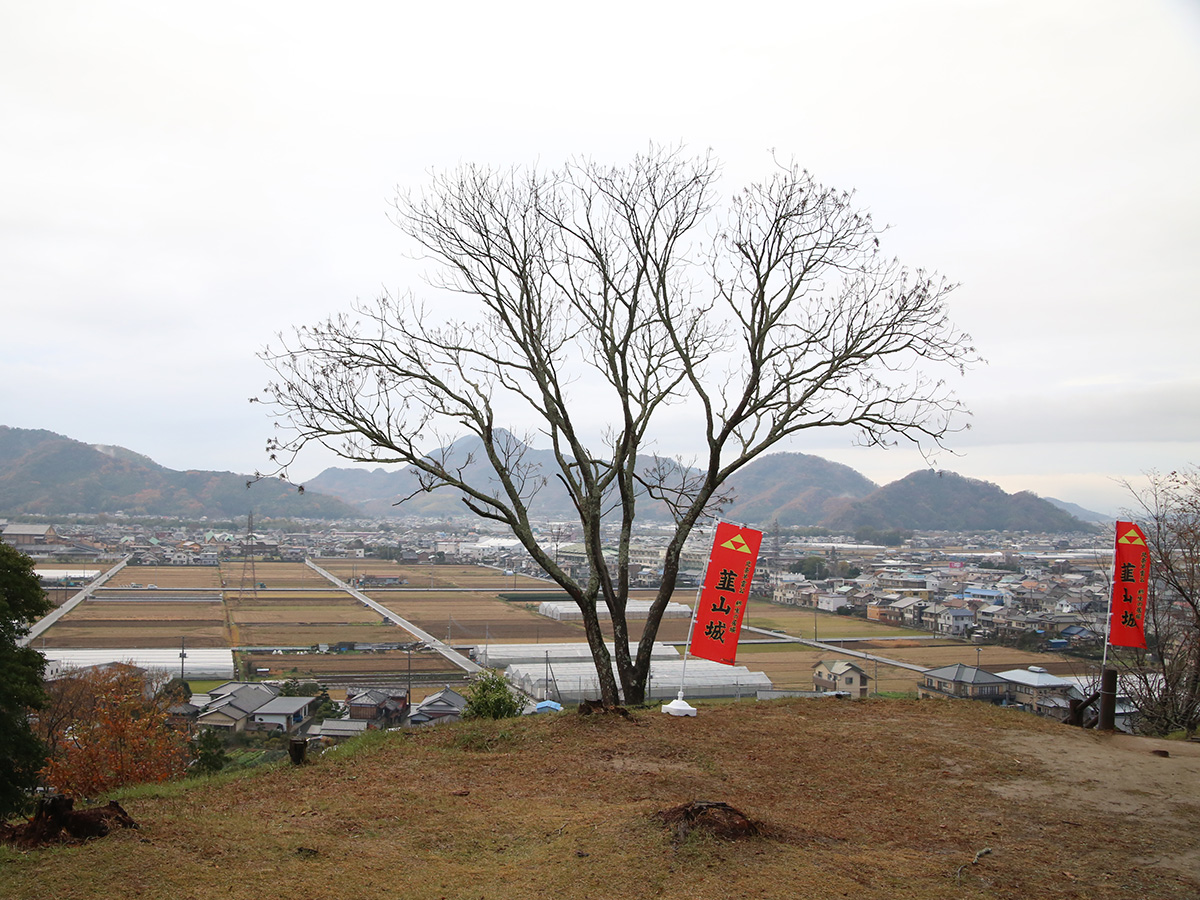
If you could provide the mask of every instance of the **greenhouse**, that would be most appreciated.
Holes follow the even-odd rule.
[[[582,621],[582,613],[577,604],[572,601],[543,601],[538,608],[538,614],[559,621]],[[629,600],[626,605],[626,620],[643,620],[648,618],[650,609],[654,602],[649,600]],[[692,611],[690,605],[674,602],[667,602],[662,618],[666,619],[691,618]],[[598,603],[596,607],[597,615],[602,620],[610,618],[610,612],[604,604]]]
[[[162,649],[48,649],[41,651],[47,660],[47,677],[51,678],[64,671],[112,663],[126,663],[151,671],[161,671],[169,675],[178,675],[181,670],[180,650],[176,648]],[[230,649],[187,648],[182,670],[184,679],[233,679],[235,675],[233,655]]]
[[[476,663],[487,668],[504,669],[514,664],[543,665],[547,663],[554,665],[577,662],[591,663],[591,650],[585,642],[566,643],[494,644],[476,648]],[[651,659],[677,660],[681,658],[679,651],[670,645],[657,642],[651,648]],[[636,653],[637,643],[630,641],[630,653]],[[614,653],[615,644],[608,642],[607,647],[610,655]]]
[[[675,659],[652,659],[646,691],[646,700],[674,698],[682,687],[687,698],[741,697],[754,695],[759,689],[768,690],[774,686],[763,672],[753,672],[743,666],[729,666],[697,658],[688,658],[685,671],[683,658]],[[590,660],[586,662],[571,662],[559,664],[534,663],[515,663],[509,666],[505,674],[510,683],[536,700],[552,699],[564,704],[578,703],[585,699],[596,699],[600,697],[599,679],[594,665]]]

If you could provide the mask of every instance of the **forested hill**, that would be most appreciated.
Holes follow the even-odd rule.
[[[723,511],[730,520],[787,526],[817,525],[845,500],[864,497],[876,488],[875,484],[850,467],[803,453],[779,453],[763,456],[733,476],[728,486],[735,498]],[[328,468],[308,483],[308,487],[350,502],[375,515],[461,516],[464,508],[456,491],[445,489],[423,494],[414,470],[389,471],[382,468],[368,469]],[[460,466],[481,484],[489,484],[488,472],[476,438],[465,438],[436,453],[445,453],[449,464]],[[543,518],[574,517],[571,501],[556,478],[549,477],[534,499],[533,515]],[[555,460],[549,452],[529,449],[525,460],[541,464],[540,474],[548,476],[555,470]],[[638,511],[644,519],[668,521],[667,509],[645,501]],[[408,498],[397,507],[397,500]]]
[[[0,516],[115,513],[185,517],[234,518],[253,510],[256,515],[334,519],[378,515],[441,517],[464,514],[458,494],[447,489],[423,494],[414,472],[333,468],[325,470],[300,493],[291,485],[274,480],[251,482],[250,476],[224,472],[171,470],[127,449],[86,444],[51,432],[0,426]],[[1018,530],[1054,532],[1093,531],[1094,527],[1029,492],[1008,494],[995,485],[947,472],[919,471],[880,489],[852,468],[804,453],[776,453],[761,457],[736,474],[729,485],[735,498],[722,511],[725,518],[762,527],[819,525],[850,533],[867,526],[884,530]],[[538,494],[533,514],[545,518],[572,517],[573,510],[560,483],[550,476]],[[472,439],[463,439],[445,449],[447,461],[483,471]],[[544,475],[553,472],[553,460],[546,451],[529,450],[527,461],[543,463]],[[639,512],[645,520],[667,520],[666,511],[646,502]],[[394,502],[415,492],[415,496],[398,507]]]
[[[0,515],[45,515],[113,513],[120,510],[132,515],[226,518],[244,516],[252,510],[259,515],[280,517],[349,518],[360,515],[358,510],[340,500],[312,492],[299,493],[294,486],[268,479],[247,485],[251,477],[227,472],[171,470],[125,448],[92,446],[48,431],[0,427]]]
[[[917,530],[1019,530],[1045,532],[1092,532],[1098,529],[1030,492],[1007,493],[994,484],[945,471],[920,470],[883,487],[860,500],[847,504],[843,510],[825,520],[825,526],[851,531],[864,527]]]

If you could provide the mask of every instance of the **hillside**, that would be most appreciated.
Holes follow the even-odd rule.
[[[877,486],[852,468],[816,456],[799,453],[775,453],[757,459],[730,479],[729,486],[736,499],[724,511],[731,520],[768,524],[776,520],[782,526],[816,525],[837,506],[836,501],[864,497]],[[396,507],[396,501],[419,490],[418,478],[410,468],[391,472],[382,468],[369,470],[335,467],[326,469],[308,483],[310,488],[360,506],[364,511],[377,515],[449,516],[462,514],[464,509],[456,491],[446,490],[417,494]],[[448,460],[485,483],[491,481],[476,438],[462,438],[446,449]],[[551,477],[537,495],[533,508],[537,517],[556,518],[575,516],[567,494],[557,480]],[[556,470],[553,456],[548,451],[528,450],[528,460],[539,463],[546,475]],[[649,501],[642,501],[641,514],[649,520],[668,520],[666,510]]]
[[[224,472],[171,470],[125,448],[95,447],[51,432],[0,426],[0,515],[47,515],[112,513],[120,510],[130,514],[187,517],[234,518],[253,510],[259,515],[322,518],[345,518],[359,515],[357,510],[339,500],[314,493],[299,494],[293,486],[277,481],[257,481],[247,486],[250,476]]]
[[[841,511],[830,516],[822,524],[835,529],[851,531],[864,527],[891,529],[964,531],[969,530],[1018,530],[1048,532],[1094,532],[1097,526],[1082,521],[1047,501],[1029,492],[1007,493],[994,484],[944,471],[920,470],[883,487],[860,500],[848,503]]]
[[[1088,733],[1013,711],[970,702],[824,700],[705,705],[696,719],[672,719],[654,710],[637,712],[635,722],[567,713],[503,722],[464,723],[408,734],[374,733],[301,768],[281,767],[255,774],[134,790],[119,799],[142,829],[119,832],[78,848],[17,853],[0,848],[0,875],[6,900],[213,897],[234,898],[364,896],[419,898],[794,898],[1074,900],[1189,899],[1200,895],[1195,836],[1200,826],[1200,745]],[[762,825],[763,835],[738,842],[675,833],[655,813],[695,799],[728,802]]]
[[[443,518],[467,514],[458,493],[449,489],[423,493],[415,471],[329,467],[308,483],[303,493],[278,480],[253,481],[249,476],[225,472],[170,470],[141,455],[121,447],[90,445],[50,432],[0,426],[0,515],[48,515],[114,513],[187,517],[234,518],[252,510],[260,516],[340,519],[387,515]],[[882,529],[965,530],[1090,531],[1094,528],[1053,503],[1026,492],[1007,494],[995,485],[946,472],[920,471],[881,488],[850,467],[803,453],[774,453],[759,458],[734,475],[727,484],[735,499],[722,512],[726,518],[765,527],[819,525],[850,532],[866,526]],[[550,476],[556,467],[549,451],[529,449],[525,459],[540,466],[545,479],[531,509],[541,519],[574,518],[574,510],[560,481]],[[459,439],[442,450],[449,465],[462,468],[479,483],[488,484],[490,475],[475,437]],[[643,498],[638,512],[642,521],[667,521],[669,517],[663,506]]]
[[[876,489],[877,485],[849,466],[829,461],[817,456],[799,453],[777,453],[761,457],[736,474],[730,482],[736,498],[726,511],[731,520],[766,525],[776,521],[782,526],[802,526],[818,524],[836,509],[840,502],[866,496]]]

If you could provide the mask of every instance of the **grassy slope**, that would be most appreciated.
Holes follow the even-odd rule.
[[[134,896],[148,898],[206,897],[607,898],[673,897],[1056,898],[1196,897],[1200,888],[1177,864],[1194,844],[1200,813],[1194,797],[1171,808],[1168,819],[1140,818],[1136,828],[1100,807],[1065,806],[1059,793],[1066,780],[1037,759],[1106,752],[1103,738],[981,703],[786,701],[703,707],[698,719],[672,719],[652,710],[637,712],[637,723],[571,714],[441,727],[409,735],[371,735],[299,769],[283,766],[253,775],[138,789],[122,799],[142,828],[77,847],[18,854],[0,849],[0,893],[8,900]],[[689,799],[725,800],[771,828],[773,835],[732,845],[694,835],[677,846],[653,813]],[[955,873],[987,846],[991,854]],[[1105,777],[1103,773],[1079,771],[1070,778]]]

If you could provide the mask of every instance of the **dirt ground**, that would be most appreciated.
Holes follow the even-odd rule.
[[[1196,745],[1087,733],[1015,711],[970,702],[792,700],[699,706],[698,718],[674,719],[652,709],[634,711],[633,720],[568,713],[499,722],[468,722],[409,733],[378,733],[299,767],[283,766],[254,775],[151,786],[116,798],[141,826],[75,848],[0,853],[4,900],[80,900],[124,895],[156,900],[194,897],[333,896],[330,885],[352,885],[355,894],[423,900],[561,898],[702,900],[732,898],[853,898],[857,900],[1194,900],[1199,895],[1200,767]],[[737,842],[675,833],[658,814],[692,800],[725,802],[754,821],[761,835]]]
[[[1133,832],[1171,830],[1188,821],[1193,826],[1179,835],[1181,840],[1147,845],[1127,859],[1139,865],[1164,866],[1190,877],[1200,876],[1200,743],[1081,731],[1065,727],[1035,735],[1017,732],[1004,734],[996,750],[1011,754],[1017,760],[1035,760],[1045,773],[1038,777],[1019,778],[991,788],[1005,798],[1051,804],[1061,809],[1065,822],[1084,829],[1094,828],[1092,822],[1101,817],[1116,817],[1127,823],[1126,834],[1110,834],[1116,854],[1123,854]]]

